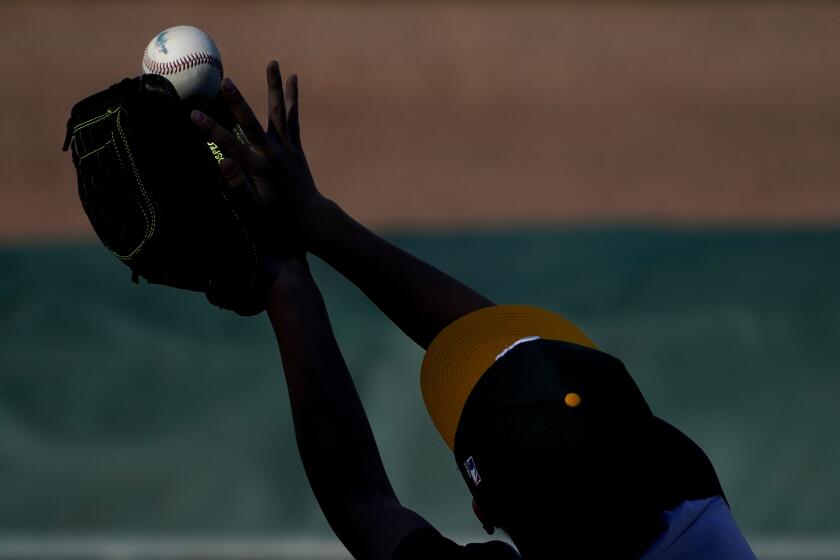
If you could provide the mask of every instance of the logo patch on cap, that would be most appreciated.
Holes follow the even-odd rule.
[[[473,483],[476,487],[481,481],[481,478],[478,472],[474,459],[471,455],[464,463],[464,467],[466,471]]]

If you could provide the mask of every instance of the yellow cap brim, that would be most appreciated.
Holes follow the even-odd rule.
[[[426,407],[437,429],[449,447],[454,450],[454,438],[463,408],[471,391],[483,374],[494,362],[499,354],[519,340],[531,336],[574,343],[596,349],[595,344],[577,327],[562,316],[538,307],[519,305],[497,305],[472,312],[456,320],[437,335],[428,348],[421,367],[421,388]]]

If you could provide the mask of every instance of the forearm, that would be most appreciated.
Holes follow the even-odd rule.
[[[238,123],[246,133],[251,146],[245,149],[235,136],[199,110],[192,113],[193,121],[226,153],[224,174],[227,183],[239,192],[252,193],[262,207],[274,216],[280,232],[274,236],[275,254],[290,254],[289,248],[298,244],[322,258],[362,290],[394,323],[423,348],[446,326],[467,313],[493,304],[490,300],[440,271],[394,246],[363,227],[318,192],[300,142],[297,80],[293,76],[287,83],[288,95],[284,95],[278,66],[274,62],[267,68],[270,132],[265,131],[244,99],[229,79],[225,79],[222,92]]]
[[[423,348],[427,348],[432,339],[451,322],[472,311],[493,305],[492,301],[434,267],[381,238],[354,220],[337,205],[329,201],[323,201],[317,213],[318,218],[310,224],[309,249],[357,286],[407,335]]]
[[[278,341],[289,393],[298,448],[313,491],[328,521],[339,537],[352,551],[355,537],[353,527],[361,504],[384,497],[398,503],[389,482],[363,408],[333,335],[322,298],[308,271],[303,263],[299,268],[281,273],[272,288],[268,313]]]

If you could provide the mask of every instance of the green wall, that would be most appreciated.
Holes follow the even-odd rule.
[[[311,495],[297,457],[278,355],[266,317],[242,318],[210,307],[201,295],[130,282],[128,270],[99,245],[0,247],[0,533],[178,533],[323,535],[329,532]],[[764,231],[699,231],[626,228],[500,232],[404,233],[388,237],[501,302],[538,304],[566,314],[605,349],[623,358],[657,413],[693,437],[711,455],[741,527],[751,535],[839,535],[837,474],[840,470],[840,290],[840,230]],[[417,385],[421,353],[349,284],[313,258],[340,343],[366,405],[388,470],[403,502],[453,534],[478,533],[466,492],[450,457],[425,414]]]

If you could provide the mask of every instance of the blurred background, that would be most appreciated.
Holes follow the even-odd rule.
[[[260,2],[0,2],[0,100],[4,121],[0,137],[5,172],[0,191],[0,558],[346,558],[315,505],[297,456],[279,358],[266,318],[241,318],[209,306],[201,295],[129,282],[130,272],[97,241],[80,207],[71,158],[60,149],[72,103],[140,70],[142,52],[150,38],[171,25],[195,24],[216,39],[227,71],[258,110],[265,105],[264,67],[273,58],[300,76],[303,141],[320,189],[381,234],[501,302],[538,304],[565,314],[628,366],[657,413],[697,440],[715,464],[736,518],[761,559],[840,558],[840,417],[837,406],[840,384],[840,4],[829,2],[618,1],[614,2]],[[400,498],[454,539],[484,538],[452,458],[424,412],[417,379],[422,353],[349,284],[313,258],[340,343],[365,403],[385,462]]]

